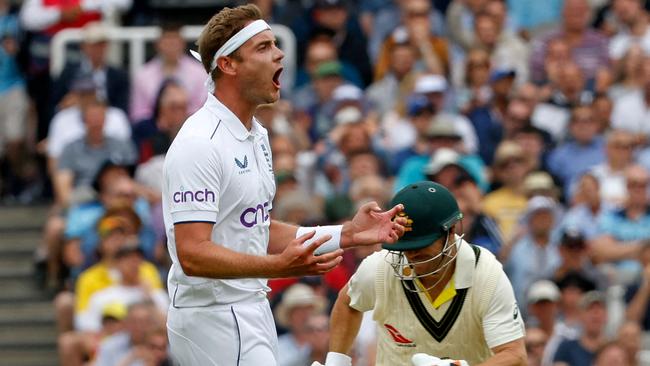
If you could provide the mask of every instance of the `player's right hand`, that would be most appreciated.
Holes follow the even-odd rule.
[[[281,276],[286,277],[294,276],[317,275],[323,274],[328,272],[335,268],[342,260],[343,249],[339,249],[334,251],[316,256],[314,252],[319,246],[331,239],[331,235],[325,235],[315,239],[310,245],[304,245],[304,243],[314,237],[316,231],[311,231],[292,240],[282,253],[277,255],[278,267]]]

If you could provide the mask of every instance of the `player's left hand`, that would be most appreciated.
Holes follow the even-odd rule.
[[[393,244],[404,234],[404,226],[406,223],[406,219],[402,217],[394,217],[403,210],[403,205],[399,204],[387,211],[383,211],[376,202],[370,202],[361,206],[351,221],[346,222],[343,226],[341,238],[341,246],[344,247],[370,245],[385,243]]]

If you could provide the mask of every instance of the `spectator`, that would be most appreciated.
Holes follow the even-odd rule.
[[[559,198],[559,192],[550,175],[544,171],[535,171],[528,174],[524,180],[523,187],[524,185],[524,193],[529,200],[536,196],[541,196],[549,198],[552,200],[557,202]],[[558,212],[562,212],[562,208],[558,206]]]
[[[173,365],[168,348],[167,330],[164,326],[158,325],[153,329],[148,331],[146,335],[144,344],[132,347],[130,351],[116,366],[169,366]]]
[[[575,193],[570,196],[573,206],[568,210],[563,218],[562,227],[572,230],[577,230],[585,239],[590,240],[594,238],[598,233],[597,227],[593,224],[597,219],[603,210],[603,206],[601,203],[599,189],[599,181],[592,174],[586,173],[579,178],[576,184]]]
[[[329,319],[327,315],[321,314],[314,314],[308,318],[306,326],[307,326],[308,337],[311,350],[309,357],[304,360],[302,364],[307,365],[313,361],[325,362],[329,344]]]
[[[611,343],[607,343],[598,349],[594,356],[594,361],[593,365],[596,366],[627,365],[631,365],[628,356],[625,352],[624,348],[618,343],[614,342],[609,342]]]
[[[527,292],[527,309],[526,325],[535,327],[542,331],[545,335],[553,335],[556,331],[555,326],[558,320],[559,310],[558,305],[560,298],[560,292],[557,286],[553,282],[543,279],[532,283]]]
[[[553,361],[553,366],[587,366],[592,365],[596,352],[606,341],[604,329],[607,318],[606,305],[606,300],[603,294],[599,292],[593,291],[583,295],[580,301],[580,305],[581,313],[580,318],[583,329],[580,338],[573,340],[567,340],[562,342],[559,346]]]
[[[93,196],[91,185],[94,178],[104,162],[108,160],[120,165],[130,166],[136,164],[137,156],[135,147],[130,140],[120,140],[104,136],[104,129],[107,116],[107,108],[105,104],[97,100],[88,104],[82,112],[82,117],[85,127],[85,136],[66,145],[62,152],[53,181],[57,196],[62,203],[66,206],[91,200]]]
[[[495,219],[506,241],[511,240],[515,234],[516,226],[518,221],[526,209],[527,201],[523,188],[523,182],[528,172],[529,168],[527,163],[523,158],[523,150],[518,144],[511,141],[505,140],[499,146],[496,151],[492,170],[493,179],[501,185],[501,187],[489,193],[485,197],[483,207],[486,214]]]
[[[560,264],[560,258],[557,245],[553,236],[557,221],[556,214],[557,206],[554,201],[546,197],[539,196],[530,199],[523,221],[523,232],[527,233],[513,243],[506,243],[500,252],[500,258],[504,265],[504,269],[511,280],[516,299],[521,303],[525,302],[526,290],[538,279],[550,278]]]
[[[538,82],[544,79],[543,70],[544,57],[547,53],[549,42],[555,39],[561,39],[565,41],[571,51],[571,58],[580,69],[581,73],[586,80],[594,79],[599,69],[609,66],[608,49],[608,41],[604,36],[589,28],[591,10],[587,0],[565,0],[562,12],[562,26],[551,33],[534,42],[531,57],[531,75],[533,80]]]
[[[641,326],[638,322],[630,321],[625,321],[619,328],[617,336],[617,341],[626,354],[630,366],[635,366],[640,364],[639,356],[640,356],[642,332]]]
[[[524,150],[524,157],[529,164],[529,168],[532,170],[548,170],[548,154],[553,145],[554,145],[550,136],[546,131],[530,125],[526,125],[521,128],[515,130],[512,136],[512,140],[519,144]],[[557,200],[557,191],[555,196]]]
[[[278,338],[278,354],[279,358],[278,363],[279,366],[301,366],[305,364],[304,361],[311,353],[311,348],[309,344],[310,336],[309,330],[307,324],[308,319],[314,314],[322,312],[327,305],[324,298],[316,295],[312,289],[307,285],[299,283],[293,285],[287,289],[283,295],[282,299],[275,309],[276,318],[279,325],[288,329],[288,333],[284,334]]]
[[[528,359],[528,366],[542,366],[542,359],[544,348],[545,348],[548,336],[546,334],[541,328],[531,327],[526,330],[525,342]]]
[[[642,271],[632,284],[628,286],[625,295],[626,305],[626,317],[627,321],[636,323],[642,325],[644,330],[650,330],[650,301],[650,246],[644,243],[643,247],[638,255],[638,259],[642,267]]]
[[[564,188],[564,193],[565,197],[571,197],[571,191],[580,175],[594,166],[602,163],[605,159],[604,149],[605,145],[604,138],[598,134],[599,127],[594,115],[592,107],[585,105],[580,105],[572,108],[569,124],[569,132],[572,139],[561,144],[552,151],[548,159],[548,164],[550,172],[560,180],[561,184]]]
[[[591,251],[595,261],[615,264],[613,283],[627,285],[633,282],[642,273],[642,268],[638,260],[641,249],[645,246],[644,242],[650,238],[650,213],[648,209],[648,195],[647,190],[650,179],[650,174],[642,167],[635,164],[626,169],[624,178],[626,182],[628,195],[624,205],[619,209],[611,210],[603,214],[597,222],[601,235],[592,241]]]
[[[647,13],[643,6],[642,0],[614,0],[612,3],[612,8],[614,15],[621,25],[620,31],[611,38],[609,46],[609,55],[612,60],[616,61],[621,60],[631,47],[635,45],[639,45],[646,54],[650,53],[650,24],[647,18]]]
[[[180,25],[167,23],[162,26],[160,38],[156,42],[156,57],[147,63],[133,76],[131,96],[130,115],[132,123],[152,118],[154,111],[156,96],[163,82],[168,78],[172,78],[183,85],[189,97],[189,107],[188,111],[191,115],[202,106],[207,97],[204,82],[207,76],[201,64],[185,54],[186,46],[180,32]]]
[[[413,0],[404,2],[404,8],[402,12],[401,25],[393,30],[383,43],[375,67],[374,80],[380,80],[388,72],[391,52],[393,47],[397,44],[408,42],[419,51],[417,57],[416,69],[422,72],[440,75],[448,75],[450,68],[450,59],[447,41],[443,38],[435,36],[430,32],[431,26],[429,14],[431,10],[431,6],[429,2],[424,0]]]
[[[648,140],[648,136],[650,131],[647,112],[648,108],[648,99],[650,96],[650,57],[646,57],[643,62],[643,71],[641,79],[642,85],[638,92],[626,94],[614,102],[611,120],[612,127],[616,129],[621,129],[634,134],[638,142],[645,144]]]
[[[126,326],[126,330],[110,337],[103,341],[97,353],[97,357],[95,363],[96,366],[111,366],[115,365],[124,366],[133,366],[138,364],[133,362],[141,357],[152,358],[160,354],[156,352],[154,355],[150,355],[146,350],[158,349],[163,344],[158,344],[160,337],[151,337],[152,331],[161,334],[158,330],[161,326],[162,321],[156,313],[154,306],[148,303],[137,303],[130,306],[128,310],[128,314],[125,321]],[[158,366],[165,363],[149,363],[145,366],[153,365]],[[147,341],[151,342],[148,348]]]
[[[631,133],[621,130],[614,129],[606,133],[605,138],[605,150],[606,160],[592,168],[589,173],[599,180],[601,202],[607,206],[619,206],[624,204],[626,199],[625,174],[625,170],[633,163],[634,137]]]
[[[621,58],[614,70],[616,71],[614,83],[607,93],[612,100],[617,100],[622,97],[632,93],[637,93],[643,88],[644,69],[643,67],[645,56],[643,49],[638,44],[632,44]]]
[[[85,25],[83,29],[83,40],[81,46],[82,57],[79,63],[68,63],[53,83],[52,103],[56,110],[63,109],[77,103],[73,100],[78,97],[75,93],[69,94],[73,81],[81,77],[88,77],[94,81],[97,97],[111,106],[118,108],[124,112],[128,113],[129,94],[130,88],[128,75],[124,70],[108,65],[106,59],[109,38],[108,29],[100,23],[93,22]]]
[[[18,182],[15,177],[23,176],[22,162],[25,156],[26,138],[28,130],[27,123],[28,98],[25,89],[25,81],[18,65],[19,44],[21,40],[20,28],[16,14],[10,10],[10,2],[6,0],[0,0],[0,116],[0,160],[5,161],[10,174],[0,174],[0,196],[7,194],[19,194]]]
[[[460,0],[456,0],[451,2],[446,14],[446,21],[450,40],[459,46],[464,50],[469,50],[476,42],[473,31],[476,15],[481,11],[487,0],[474,0],[468,1]]]
[[[485,50],[478,48],[470,50],[466,56],[464,71],[458,83],[460,87],[457,92],[456,99],[457,107],[461,113],[466,114],[476,109],[488,106],[492,96],[492,91],[488,83],[490,78],[490,73],[491,65],[489,55]]]
[[[606,279],[603,274],[593,265],[589,256],[587,244],[586,240],[578,230],[574,228],[566,228],[562,234],[559,245],[559,252],[561,259],[560,265],[555,271],[553,275],[554,280],[559,281],[567,275],[573,273],[577,273],[581,275],[597,285],[598,288],[604,290],[608,284]]]

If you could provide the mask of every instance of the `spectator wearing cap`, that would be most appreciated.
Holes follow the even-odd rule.
[[[535,171],[528,174],[524,180],[523,187],[524,185],[524,193],[529,199],[535,196],[542,196],[547,197],[555,201],[559,201],[559,192],[553,181],[552,177],[547,173],[543,171]]]
[[[391,50],[388,70],[382,78],[374,81],[365,91],[366,97],[381,117],[391,112],[395,113],[401,101],[406,98],[407,91],[411,89],[415,79],[415,67],[417,51],[409,42],[395,44]]]
[[[605,140],[599,133],[599,128],[598,123],[594,116],[593,108],[587,105],[572,107],[569,125],[569,131],[571,139],[557,146],[550,154],[548,160],[549,171],[560,180],[564,189],[564,196],[571,197],[570,193],[580,174],[601,163],[605,160]]]
[[[300,16],[292,20],[291,27],[297,39],[299,64],[304,64],[302,56],[306,54],[305,50],[310,39],[322,38],[331,39],[335,43],[340,60],[354,66],[362,78],[363,86],[367,86],[372,80],[372,70],[367,52],[367,41],[356,16],[352,16],[351,3],[345,0],[318,0],[313,3],[313,7],[307,11],[307,16]]]
[[[98,98],[105,101],[109,105],[120,109],[126,113],[128,109],[130,86],[128,73],[123,70],[107,64],[106,58],[109,42],[109,30],[99,22],[93,22],[85,25],[82,31],[81,58],[78,63],[68,63],[53,83],[52,98],[52,104],[57,109],[65,108],[74,104],[75,93],[70,94],[71,85],[76,78],[85,75],[92,79],[95,85]]]
[[[478,149],[478,140],[473,126],[467,118],[461,115],[454,113],[445,111],[445,104],[450,102],[453,106],[453,102],[446,97],[448,90],[448,84],[446,78],[440,75],[432,74],[426,74],[417,78],[414,89],[414,93],[426,96],[433,107],[435,117],[448,121],[453,124],[462,138],[463,144],[463,151],[466,153],[475,153]]]
[[[529,171],[529,164],[524,158],[524,152],[520,145],[510,140],[505,140],[499,146],[496,151],[494,161],[492,165],[492,175],[493,183],[500,184],[500,187],[492,191],[485,196],[484,203],[484,212],[489,216],[495,219],[502,233],[504,240],[511,240],[515,233],[517,223],[526,210],[527,204],[527,198],[525,195],[523,184],[525,178]]]
[[[53,184],[58,201],[66,206],[87,201],[92,200],[91,185],[94,178],[105,161],[111,161],[117,164],[129,166],[137,163],[137,154],[134,143],[129,140],[121,140],[105,136],[104,129],[107,116],[107,106],[102,102],[97,100],[86,105],[81,115],[85,126],[85,136],[69,143],[64,148],[57,164],[57,170],[53,177]]]
[[[553,359],[553,366],[592,366],[596,351],[607,342],[604,330],[607,319],[607,305],[605,295],[597,291],[592,291],[584,294],[580,300],[580,322],[582,326],[582,333],[578,339],[572,340],[566,340],[559,344],[556,354]]]
[[[330,62],[322,62],[316,69],[313,81],[313,86],[316,93],[316,98],[300,108],[301,103],[298,104],[297,109],[308,115],[309,119],[309,125],[308,132],[312,142],[316,142],[326,134],[333,126],[331,119],[333,115],[332,109],[334,108],[333,97],[334,92],[337,88],[346,84],[342,76],[342,66],[340,62],[336,61]]]
[[[587,241],[580,231],[576,228],[566,227],[562,233],[558,248],[561,259],[560,265],[555,271],[553,275],[553,279],[558,281],[570,273],[578,273],[597,285],[598,289],[605,289],[608,284],[606,276],[598,268],[594,266],[589,255]]]
[[[427,0],[414,0],[412,1],[404,2],[401,17],[401,24],[396,28],[392,32],[383,42],[375,65],[374,80],[379,80],[385,75],[389,68],[389,63],[391,51],[395,44],[408,42],[418,51],[416,68],[422,72],[443,75],[448,75],[450,71],[450,53],[448,43],[444,38],[434,35],[431,31],[431,21],[430,17],[431,5]]]
[[[546,34],[532,43],[531,65],[531,79],[538,82],[544,79],[543,70],[544,55],[546,55],[549,44],[552,40],[561,39],[567,42],[571,50],[571,58],[580,68],[582,73],[587,80],[594,78],[598,70],[609,66],[608,47],[608,42],[607,38],[589,27],[592,12],[587,0],[568,0],[563,3],[562,16],[562,25],[555,30]]]
[[[559,310],[558,306],[560,298],[560,291],[556,284],[549,280],[544,279],[533,282],[528,290],[526,299],[527,307],[526,325],[536,327],[543,331],[548,336],[553,336],[555,327],[559,314]]]
[[[472,176],[467,173],[461,172],[449,187],[454,196],[457,200],[460,210],[463,214],[464,239],[477,245],[484,247],[494,254],[498,254],[503,243],[503,239],[500,231],[495,221],[483,212],[483,195],[482,191]]]
[[[625,204],[627,191],[626,193],[625,171],[634,161],[634,152],[635,142],[634,135],[624,130],[612,129],[605,134],[605,154],[606,160],[592,168],[589,172],[597,178],[599,182],[601,201],[608,206],[621,206]]]
[[[280,302],[275,309],[275,314],[278,324],[288,330],[288,333],[281,335],[278,339],[278,366],[304,366],[304,360],[311,354],[311,348],[309,344],[309,330],[307,326],[307,321],[313,314],[322,313],[325,309],[327,305],[325,299],[315,293],[310,286],[301,283],[297,283],[288,288],[283,294]]]
[[[160,37],[155,41],[156,56],[140,68],[133,77],[132,83],[130,111],[129,115],[132,123],[152,118],[157,94],[163,82],[169,78],[175,79],[185,88],[189,98],[189,106],[188,113],[192,114],[202,106],[207,97],[204,84],[206,73],[202,65],[186,54],[186,44],[182,37],[180,24],[167,23],[162,25]]]
[[[74,80],[71,86],[71,92],[75,94],[78,101],[77,104],[61,110],[54,117],[51,122],[46,142],[47,147],[48,169],[49,174],[53,177],[57,169],[58,161],[66,145],[83,137],[86,131],[86,126],[84,122],[84,115],[87,108],[92,105],[102,103],[97,96],[95,83],[90,77],[82,76]],[[103,131],[105,136],[121,140],[128,140],[131,136],[131,128],[125,113],[117,108],[108,106],[106,109],[104,120]]]
[[[499,254],[501,260],[504,264],[504,269],[512,283],[516,299],[523,304],[526,298],[526,291],[535,281],[545,278],[550,278],[560,264],[560,258],[557,245],[554,236],[557,223],[557,205],[553,200],[546,197],[538,196],[530,199],[524,216],[522,220],[522,235],[518,238],[505,243]]]
[[[650,212],[648,206],[648,194],[647,189],[650,182],[650,174],[642,167],[638,165],[632,165],[625,170],[625,177],[627,192],[627,198],[624,205],[619,209],[609,210],[602,215],[597,222],[600,235],[593,240],[591,246],[591,251],[595,261],[614,264],[615,272],[614,283],[628,285],[634,282],[642,272],[642,267],[638,261],[639,255],[646,242],[650,237]]]

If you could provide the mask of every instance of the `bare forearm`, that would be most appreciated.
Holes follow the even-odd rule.
[[[650,296],[650,285],[644,280],[641,286],[636,293],[630,302],[627,308],[626,313],[626,319],[631,321],[640,322],[643,318],[647,310],[648,300]]]
[[[354,309],[349,306],[350,299],[347,293],[347,284],[341,291],[332,311],[330,322],[330,339],[329,348],[330,352],[334,352],[346,354],[350,352],[355,339],[358,333],[363,315],[364,314]]]
[[[635,259],[640,251],[641,244],[637,242],[619,243],[612,239],[602,239],[594,241],[591,249],[592,255],[597,262],[604,262],[628,259]]]
[[[272,220],[270,226],[270,230],[268,250],[267,250],[269,254],[279,254],[284,250],[291,240],[295,239],[298,226],[286,223],[276,220]]]
[[[507,353],[500,353],[496,354],[484,362],[477,365],[478,366],[523,366],[527,365],[526,358],[522,358],[518,355]]]
[[[278,269],[274,261],[276,257],[272,255],[264,256],[258,256],[237,252],[220,245],[216,245],[209,241],[204,241],[195,246],[191,251],[186,251],[181,258],[181,266],[186,274],[192,276],[221,279],[244,278],[274,278],[283,276]]]

